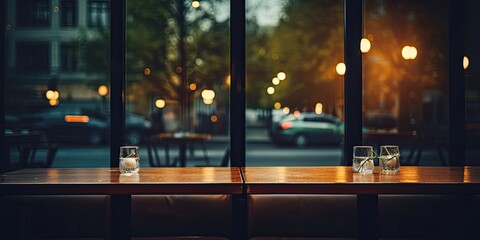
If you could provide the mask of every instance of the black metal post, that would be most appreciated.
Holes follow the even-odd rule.
[[[362,36],[362,0],[344,0],[344,17],[345,21],[344,25],[345,37],[344,47],[345,51],[344,53],[345,63],[347,68],[344,80],[345,112],[345,125],[344,148],[344,156],[343,161],[344,165],[351,166],[352,162],[353,146],[362,144],[362,57],[360,49],[360,43]]]
[[[449,162],[450,166],[465,166],[465,79],[463,65],[463,60],[465,45],[464,22],[464,18],[463,14],[465,6],[465,0],[450,0],[449,3]]]
[[[120,146],[124,145],[125,137],[125,103],[124,99],[125,85],[125,79],[126,61],[125,54],[126,48],[125,33],[126,25],[125,27],[126,0],[118,0],[110,2],[111,11],[110,32],[110,86],[111,90],[110,101],[110,124],[110,167],[119,167],[119,150]]]
[[[357,197],[357,213],[358,239],[364,240],[365,239],[378,239],[378,233],[377,229],[378,223],[378,195],[374,194],[358,194]]]
[[[7,171],[7,159],[9,159],[9,155],[7,156],[6,154],[10,154],[6,143],[5,134],[5,123],[4,119],[5,113],[5,57],[5,32],[6,14],[5,9],[6,9],[4,0],[0,0],[0,60],[0,91],[2,94],[2,100],[0,106],[0,119],[1,135],[0,140],[1,152],[0,156],[4,156],[0,160],[0,173]]]
[[[231,79],[230,102],[230,134],[231,156],[231,167],[241,167],[245,166],[245,94],[245,73],[246,69],[245,62],[246,61],[245,56],[246,51],[245,44],[245,0],[231,0],[231,20],[230,38],[231,60],[230,67]]]

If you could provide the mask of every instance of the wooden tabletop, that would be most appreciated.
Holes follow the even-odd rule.
[[[246,167],[242,169],[248,193],[258,193],[262,194],[275,193],[326,193],[349,194],[425,194],[455,194],[480,193],[480,167],[432,167],[402,166],[397,174],[380,174],[377,166],[373,174],[368,174],[354,173],[351,167],[337,166],[339,167]]]
[[[73,168],[25,169],[2,174],[0,176],[0,194],[120,194],[232,194],[239,194],[242,190],[242,181],[239,168],[216,167],[201,167],[197,168],[141,168],[139,173],[130,175],[120,174],[118,168]]]

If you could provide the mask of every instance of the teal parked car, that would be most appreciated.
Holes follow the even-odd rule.
[[[284,117],[277,123],[273,126],[272,137],[273,142],[279,144],[283,143],[292,144],[298,147],[304,147],[313,144],[340,144],[343,138],[343,131],[344,127],[342,121],[332,115],[324,113],[320,114],[305,112],[296,115],[292,114],[287,115]]]

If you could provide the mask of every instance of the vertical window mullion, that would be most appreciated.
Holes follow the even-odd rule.
[[[126,55],[125,34],[125,30],[126,26],[125,22],[126,6],[126,0],[114,0],[110,1],[110,15],[110,84],[111,88],[110,103],[110,153],[110,167],[119,167],[118,151],[120,146],[124,145],[125,125],[125,105],[123,96],[125,88]]]
[[[463,11],[466,3],[462,0],[458,1],[449,0],[449,7],[449,70],[449,149],[449,162],[450,166],[465,166],[465,80],[463,65],[462,67],[465,46],[464,29],[464,20]]]
[[[4,67],[5,61],[5,28],[2,26],[5,26],[5,20],[6,16],[5,7],[6,1],[0,1],[0,42],[0,76],[1,82],[0,90],[2,94],[2,100],[0,106],[0,116],[1,114],[0,123],[1,131],[2,133],[0,139],[0,145],[2,149],[2,156],[6,156],[7,148],[5,140],[5,110],[5,94],[3,94],[5,90],[4,85],[5,87],[5,71]],[[7,168],[7,159],[4,157],[0,161],[0,173],[5,172]]]
[[[362,37],[362,27],[363,23],[362,10],[362,0],[344,0],[344,29],[345,33],[344,48],[345,50],[344,55],[346,68],[344,88],[345,104],[345,127],[343,164],[352,166],[352,156],[353,146],[362,144],[362,57],[360,49],[360,41]]]
[[[231,155],[231,166],[241,167],[245,165],[245,121],[246,103],[245,90],[246,52],[245,41],[246,37],[245,8],[245,0],[231,0],[230,45],[231,56],[230,67],[231,78],[230,101],[230,133]]]

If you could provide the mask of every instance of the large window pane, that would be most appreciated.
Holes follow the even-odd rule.
[[[342,158],[341,143],[343,139],[343,76],[336,72],[337,64],[342,63],[344,54],[343,47],[343,1],[327,0],[282,1],[278,0],[248,0],[247,5],[247,127],[247,166],[284,165],[339,165]]]
[[[364,141],[377,147],[381,145],[400,145],[402,164],[425,165],[435,165],[448,164],[448,39],[448,1],[400,1],[366,0],[364,4],[364,42],[370,43],[371,48],[363,53],[363,109]]]
[[[13,1],[7,1],[7,28],[5,34],[6,41],[5,50],[5,118],[6,123],[5,134],[10,150],[7,161],[8,170],[26,167],[94,167],[99,166],[108,167],[110,163],[108,142],[109,124],[108,101],[109,71],[109,28],[100,26],[86,30],[88,1],[64,1],[52,3],[52,1]],[[59,28],[65,24],[73,28]],[[77,27],[68,23],[78,23]],[[23,28],[18,26],[29,26],[29,28]]]
[[[480,165],[480,152],[478,147],[480,144],[480,65],[480,32],[475,30],[477,27],[477,23],[480,22],[480,17],[477,12],[480,8],[480,2],[472,0],[466,1],[465,14],[465,56],[464,60],[465,76],[465,84],[466,90],[465,94],[466,98],[466,119],[466,165]]]
[[[229,1],[143,0],[129,0],[127,4],[127,37],[126,142],[132,144],[141,144],[142,166],[182,166],[181,159],[185,159],[185,166],[210,165],[218,167],[229,145],[229,59]]]

